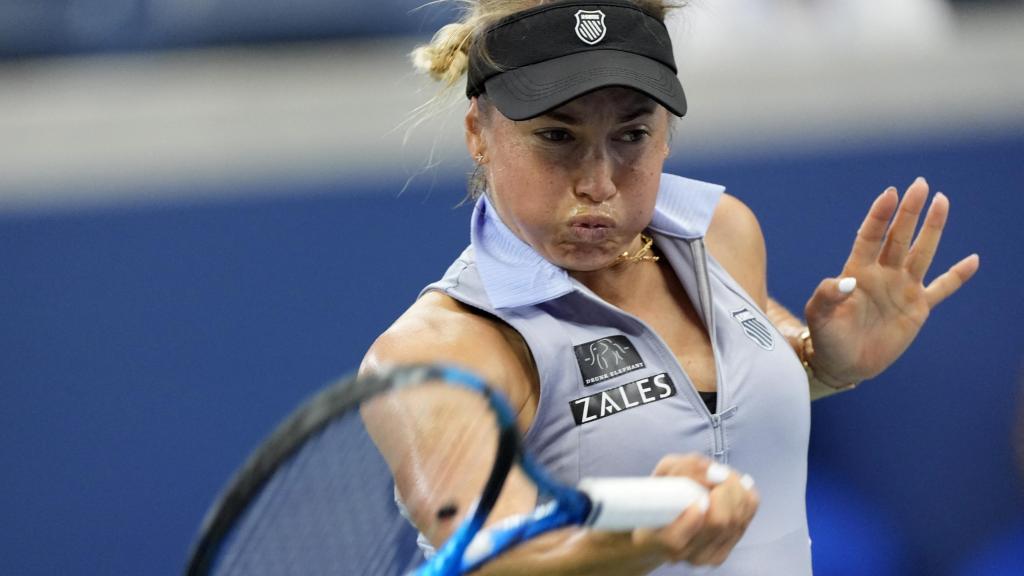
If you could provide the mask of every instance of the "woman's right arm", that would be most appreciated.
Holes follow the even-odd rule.
[[[694,505],[667,527],[659,530],[638,530],[631,533],[609,533],[569,527],[528,541],[486,565],[478,573],[490,576],[522,573],[611,575],[646,574],[665,562],[686,561],[696,564],[720,564],[744,532],[758,506],[756,491],[745,489],[734,472],[723,482],[707,482],[709,461],[699,456],[666,456],[653,474],[687,476],[705,484],[711,492],[707,512]],[[491,432],[485,404],[458,410],[436,403],[432,394],[412,394],[399,400],[372,404],[361,410],[367,428],[394,475],[397,488],[414,524],[438,548],[462,521],[489,474],[496,439],[485,436]],[[538,385],[536,371],[525,345],[514,331],[494,319],[473,312],[446,296],[432,292],[424,296],[374,343],[360,367],[360,373],[374,372],[386,366],[422,362],[452,363],[476,373],[505,395],[518,414],[521,432],[532,422]],[[523,474],[512,472],[487,523],[533,510],[538,492]]]

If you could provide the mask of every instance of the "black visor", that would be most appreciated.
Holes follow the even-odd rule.
[[[542,5],[513,15],[500,21],[487,30],[471,51],[466,95],[471,97],[486,93],[497,108],[509,119],[518,120],[533,118],[591,91],[608,86],[622,86],[635,89],[653,98],[677,116],[683,116],[686,111],[686,99],[677,77],[670,37],[663,23],[634,4],[621,0],[602,0],[587,2],[575,0]]]

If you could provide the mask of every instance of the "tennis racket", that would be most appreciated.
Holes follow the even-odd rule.
[[[514,413],[502,396],[473,374],[445,365],[408,365],[373,375],[344,378],[330,385],[291,414],[247,460],[207,513],[186,567],[186,576],[330,574],[445,576],[469,573],[517,544],[560,527],[576,525],[615,531],[667,525],[707,491],[690,479],[658,477],[585,479],[575,488],[556,483],[521,447]],[[509,480],[535,486],[539,505],[529,512],[511,515],[485,525]],[[417,474],[401,469],[397,488],[388,464],[398,468],[412,464]],[[435,553],[426,538],[445,542]],[[416,504],[405,509],[400,493]],[[433,479],[425,483],[408,480],[419,476]]]

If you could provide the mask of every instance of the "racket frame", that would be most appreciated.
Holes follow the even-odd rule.
[[[471,390],[483,396],[494,414],[498,429],[498,440],[494,464],[480,496],[471,512],[433,557],[412,573],[416,576],[459,576],[475,569],[514,546],[533,537],[565,526],[584,524],[591,513],[592,502],[584,492],[556,483],[533,458],[523,452],[514,412],[502,395],[474,374],[453,366],[440,364],[415,364],[397,367],[374,374],[348,376],[337,380],[307,401],[276,428],[270,436],[253,452],[227,485],[205,516],[197,538],[191,549],[184,576],[207,576],[226,538],[249,504],[270,480],[279,467],[309,439],[324,429],[333,419],[379,394],[432,381],[439,381]],[[551,496],[551,500],[529,514],[511,518],[485,531],[472,551],[468,553],[499,497],[510,470],[517,463],[541,493]]]

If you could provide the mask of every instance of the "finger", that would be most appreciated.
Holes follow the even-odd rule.
[[[704,511],[700,528],[685,541],[677,539],[673,539],[679,546],[670,557],[675,561],[686,561],[692,563],[699,563],[706,553],[722,535],[724,528],[723,524],[730,504],[722,501],[724,489],[714,487],[704,499]],[[671,536],[672,532],[666,529],[666,533]],[[714,514],[712,517],[712,509],[714,509]]]
[[[827,316],[830,311],[847,300],[855,291],[857,284],[856,278],[851,276],[843,278],[827,278],[821,281],[805,307],[805,317],[809,320],[823,316]]]
[[[652,475],[657,476],[682,476],[690,478],[701,484],[706,488],[710,489],[725,481],[734,472],[728,466],[712,461],[698,455],[692,454],[688,455],[672,455],[664,457],[656,466]]]
[[[709,513],[705,519],[703,530],[693,540],[684,555],[688,562],[694,565],[719,565],[727,554],[723,554],[723,550],[729,542],[737,538],[737,531],[733,524],[731,519],[720,520],[716,519],[713,524]]]
[[[717,462],[713,462],[708,466],[705,477],[706,482],[711,486],[716,486],[725,482],[734,474],[733,470],[726,465]]]
[[[674,553],[670,557],[673,562],[677,562],[684,561],[694,565],[698,565],[706,562],[706,553],[720,534],[719,528],[710,528],[708,524],[707,514],[705,513],[700,527],[679,550]]]
[[[879,262],[885,266],[901,266],[908,252],[921,213],[927,200],[928,192],[928,185],[924,178],[919,177],[909,187],[902,200],[887,234],[879,256]]]
[[[632,538],[635,545],[645,547],[653,545],[657,547],[673,561],[683,560],[683,553],[703,527],[710,501],[706,494],[685,510],[669,525],[659,529],[637,529],[633,531]]]
[[[699,565],[712,565],[716,566],[722,564],[727,558],[732,549],[741,538],[745,531],[744,529],[734,529],[722,533],[717,539],[705,545],[699,553],[695,554],[692,563]]]
[[[705,516],[704,526],[701,531],[693,540],[687,550],[687,557],[690,562],[696,564],[719,564],[724,561],[729,552],[745,531],[756,509],[756,494],[746,488],[738,476],[733,474],[727,482],[712,491],[710,508]]]
[[[727,466],[719,463],[714,463],[708,469],[708,481],[717,485],[709,494],[709,509],[705,516],[704,526],[701,533],[694,539],[687,552],[691,562],[698,564],[714,564],[723,546],[734,537],[737,526],[744,514],[744,501],[747,496],[747,489],[737,473]]]
[[[732,536],[719,544],[716,550],[715,550],[708,556],[706,564],[717,566],[723,564],[742,537],[744,532],[741,532]]]
[[[854,268],[871,264],[876,260],[889,223],[898,205],[898,193],[894,187],[889,187],[875,199],[859,229],[850,255],[846,263],[847,268]]]
[[[679,454],[672,454],[662,458],[658,463],[652,473],[653,476],[686,476],[698,481],[704,481],[708,469],[714,462],[702,456],[695,454],[677,455]]]
[[[942,233],[948,217],[949,207],[948,198],[940,192],[933,199],[920,232],[909,252],[906,263],[910,274],[919,282],[923,280],[932,262],[941,238]]]
[[[925,289],[925,296],[929,306],[933,308],[960,289],[966,282],[970,280],[980,267],[980,257],[976,254],[972,254],[951,267],[947,272],[934,279]]]
[[[742,479],[750,479],[749,475],[740,480],[747,492],[737,512],[738,517],[735,529],[728,534],[721,540],[716,543],[715,549],[709,549],[708,564],[719,565],[724,562],[746,532],[760,504],[760,497],[758,492],[754,489],[746,486]]]

